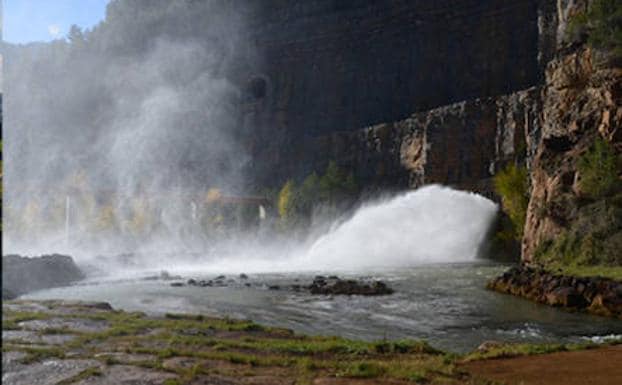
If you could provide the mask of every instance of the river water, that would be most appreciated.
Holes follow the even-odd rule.
[[[157,272],[145,272],[143,278],[138,277],[121,279],[91,279],[70,287],[51,289],[29,294],[22,298],[41,299],[56,298],[107,301],[116,308],[158,314],[169,312],[196,313],[250,319],[263,324],[290,328],[300,333],[330,335],[369,340],[390,339],[425,339],[436,347],[455,352],[468,352],[487,340],[523,342],[584,342],[589,339],[598,340],[611,335],[622,335],[622,321],[568,312],[537,304],[512,296],[486,291],[485,282],[508,267],[504,264],[481,260],[475,262],[431,264],[378,272],[373,275],[358,273],[340,273],[341,278],[370,278],[383,280],[396,290],[394,295],[373,297],[347,296],[318,296],[292,290],[290,285],[310,283],[316,274],[331,274],[320,271],[316,272],[268,274],[249,274],[248,280],[242,280],[236,274],[226,278],[236,280],[223,287],[170,286],[171,281],[144,278]],[[186,273],[180,281],[195,278],[213,279],[216,275]],[[280,290],[269,290],[269,285],[278,285]]]

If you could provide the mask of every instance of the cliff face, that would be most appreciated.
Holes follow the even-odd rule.
[[[531,197],[528,209],[523,246],[523,258],[528,261],[532,260],[537,249],[543,242],[553,240],[584,214],[582,209],[585,205],[582,201],[586,194],[581,189],[581,175],[577,168],[580,157],[593,145],[595,138],[599,136],[614,146],[619,151],[622,147],[622,69],[612,68],[605,63],[597,63],[597,57],[593,51],[586,49],[563,57],[550,63],[547,73],[547,85],[543,93],[542,130],[542,140],[538,147],[531,174]]]
[[[354,1],[315,0],[296,3],[273,1],[266,4],[266,12],[255,14],[252,38],[263,60],[255,72],[238,75],[248,91],[242,109],[246,148],[254,160],[248,170],[259,186],[293,177],[300,178],[314,169],[319,171],[328,161],[328,154],[344,166],[353,166],[364,180],[384,185],[409,186],[422,179],[412,175],[413,165],[400,159],[401,139],[405,134],[409,141],[419,142],[402,132],[410,130],[428,138],[427,142],[446,147],[452,157],[446,165],[432,152],[427,162],[429,180],[455,184],[488,177],[490,154],[495,146],[496,97],[534,86],[542,82],[544,65],[551,53],[550,9],[551,1],[524,0],[513,2],[500,0],[382,1]],[[485,141],[486,149],[472,148],[459,149],[451,143],[449,136],[468,141]],[[412,113],[458,102],[450,107],[421,115]],[[470,153],[475,153],[472,165],[458,167]],[[370,169],[363,169],[362,162],[371,162]],[[357,153],[367,148],[371,150],[370,154]],[[363,141],[366,136],[375,143]]]

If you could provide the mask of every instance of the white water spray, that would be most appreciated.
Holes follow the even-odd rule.
[[[328,232],[306,245],[290,246],[287,251],[284,245],[241,246],[198,267],[199,270],[222,273],[249,272],[326,271],[353,271],[391,269],[433,263],[467,262],[475,260],[498,210],[495,203],[477,194],[435,185],[431,185],[389,199],[368,204],[362,207],[348,220],[335,226]],[[183,268],[196,271],[197,267],[194,261]]]
[[[432,185],[396,197],[388,201],[366,206],[358,210],[353,217],[316,241],[312,246],[306,256],[308,263],[325,269],[359,269],[383,267],[402,267],[425,263],[463,262],[475,259],[496,214],[497,204],[477,194],[453,190],[449,188]]]
[[[65,246],[69,248],[70,238],[70,198],[67,194],[65,204]]]

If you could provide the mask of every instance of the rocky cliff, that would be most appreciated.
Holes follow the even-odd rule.
[[[254,85],[255,95],[244,104],[245,125],[257,130],[249,135],[248,146],[256,159],[254,171],[265,179],[258,184],[303,176],[323,169],[330,159],[353,172],[362,186],[402,189],[436,182],[483,193],[496,199],[491,178],[511,161],[528,169],[530,195],[522,249],[524,261],[533,261],[536,250],[580,223],[584,226],[619,226],[615,220],[597,224],[585,216],[618,216],[608,207],[594,207],[581,190],[578,163],[600,136],[618,153],[622,148],[621,66],[606,52],[586,47],[584,34],[570,32],[570,18],[588,9],[588,0],[551,0],[528,2],[462,1],[424,6],[421,2],[400,2],[393,8],[383,1],[371,5],[353,4],[336,9],[328,2],[310,2],[293,13],[276,11],[271,20],[283,17],[297,33],[283,34],[279,40],[259,39],[268,49],[266,72]],[[612,235],[594,234],[622,250],[617,229]],[[312,28],[317,23],[333,26],[324,32]],[[266,37],[271,26],[258,35]]]
[[[550,28],[551,2],[531,0],[509,2],[501,0],[383,1],[352,1],[316,0],[301,2],[267,1],[265,11],[255,15],[252,37],[262,60],[255,72],[237,74],[247,93],[241,108],[247,150],[254,160],[247,171],[260,186],[294,177],[302,178],[311,171],[324,169],[329,156],[344,166],[355,168],[362,182],[404,187],[422,180],[412,175],[413,161],[394,156],[400,152],[402,134],[393,133],[392,126],[399,132],[417,131],[420,137],[425,130],[432,139],[446,142],[461,135],[471,144],[485,139],[486,149],[465,148],[445,165],[431,153],[427,168],[436,170],[430,180],[456,184],[489,177],[490,155],[495,142],[496,97],[535,86],[542,83],[544,65],[551,55],[554,38]],[[457,162],[463,163],[471,150],[478,150],[473,164],[454,171]],[[422,115],[412,114],[453,103],[459,104]],[[472,118],[480,119],[480,123],[471,126]],[[451,124],[453,132],[442,131]],[[371,154],[360,153],[370,147]],[[418,141],[408,135],[407,141]],[[420,130],[425,125],[433,129]]]

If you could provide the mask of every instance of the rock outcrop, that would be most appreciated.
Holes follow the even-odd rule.
[[[488,283],[488,288],[499,292],[511,294],[552,306],[589,312],[596,314],[622,318],[622,283],[617,281],[600,277],[575,277],[552,273],[541,269],[525,266],[519,266],[511,269],[495,279]]]
[[[322,276],[316,276],[312,284],[308,286],[308,289],[311,294],[330,295],[362,295],[367,296],[386,295],[393,294],[394,290],[381,281],[377,281],[367,282],[358,280],[346,279],[341,279],[337,277],[330,277],[326,278]]]
[[[76,265],[70,256],[56,254],[30,258],[17,255],[7,255],[2,257],[2,279],[3,299],[6,299],[33,291],[60,286],[65,286],[84,278],[84,274]]]
[[[289,178],[303,178],[313,171],[323,171],[330,157],[339,164],[357,166],[363,184],[376,181],[383,186],[406,187],[411,176],[398,175],[402,163],[385,161],[370,165],[352,164],[347,146],[358,136],[392,131],[394,123],[408,120],[412,113],[471,100],[452,109],[464,109],[467,126],[453,110],[447,112],[458,120],[430,124],[453,125],[452,135],[465,135],[468,142],[477,140],[491,124],[471,125],[471,114],[482,108],[482,120],[495,121],[494,98],[539,85],[542,81],[544,66],[552,54],[555,37],[550,25],[555,0],[509,2],[501,0],[444,0],[433,3],[423,0],[337,2],[330,0],[312,0],[301,2],[265,2],[270,11],[254,16],[251,37],[256,43],[256,50],[263,59],[256,73],[238,74],[247,94],[240,108],[246,149],[254,161],[249,163],[248,173],[260,187],[282,182]],[[372,156],[390,157],[401,149],[399,139],[381,149],[371,146]],[[473,172],[469,178],[475,181],[489,166],[480,168],[476,158],[474,166],[478,170],[458,170],[459,174]],[[454,172],[454,164],[447,164],[441,172]],[[481,147],[493,147],[488,135]],[[453,183],[460,177],[451,174],[447,183]],[[465,157],[473,149],[465,148],[459,156]],[[469,159],[455,159],[467,165]]]
[[[622,149],[622,69],[613,65],[600,53],[586,48],[559,58],[549,64],[546,74],[547,84],[543,91],[542,130],[541,137],[531,171],[531,196],[528,208],[523,243],[523,260],[532,261],[539,245],[548,240],[552,240],[580,218],[584,195],[580,187],[581,176],[578,170],[578,163],[580,158],[594,142],[596,137],[600,137],[612,144],[619,153]]]

